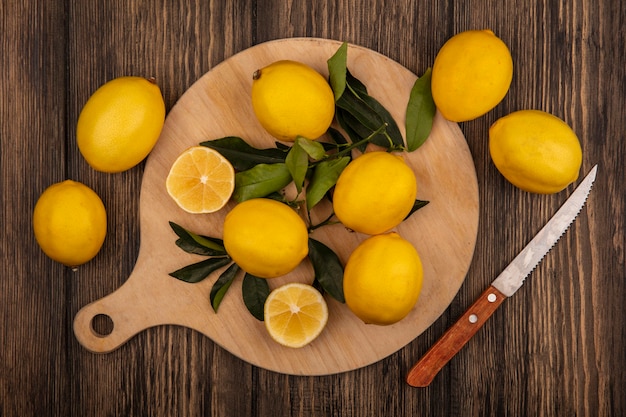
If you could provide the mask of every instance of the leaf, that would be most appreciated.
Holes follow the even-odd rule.
[[[288,154],[285,162],[291,177],[293,179],[298,195],[302,190],[309,164],[308,154],[299,143],[297,138]]]
[[[295,144],[301,147],[307,154],[311,159],[315,160],[319,160],[323,159],[326,155],[326,151],[322,143],[300,136],[295,138]]]
[[[216,256],[227,255],[223,245],[223,241],[220,239],[199,235],[189,231],[177,224],[170,221],[170,226],[179,238],[175,244],[188,253],[210,256]]]
[[[335,101],[338,101],[343,94],[346,86],[347,56],[348,45],[345,41],[338,49],[332,57],[327,60],[327,64],[329,72],[329,76],[330,84],[335,96]]]
[[[362,98],[382,119],[387,124],[385,132],[388,138],[390,138],[394,146],[394,149],[404,149],[404,140],[396,122],[386,108],[375,99],[369,95]],[[384,144],[376,143],[382,146],[389,148],[389,144],[386,140]]]
[[[429,201],[416,200],[411,210],[404,220],[405,220],[418,210],[429,204]]]
[[[436,106],[432,97],[431,88],[431,68],[428,68],[422,76],[416,80],[412,88],[406,111],[406,131],[407,147],[408,151],[413,151],[420,147],[427,139],[431,131],[436,110]]]
[[[328,132],[330,136],[335,143],[339,145],[343,145],[348,143],[348,142],[345,137],[344,137],[340,131],[332,127],[329,127]]]
[[[363,138],[350,126],[354,123],[348,121],[349,118],[353,118],[348,111],[344,110],[340,108],[336,108],[336,118],[338,122],[342,129],[346,132],[352,143],[357,143]],[[365,143],[358,147],[359,150],[364,151],[367,144]]]
[[[343,290],[343,267],[336,253],[324,244],[314,239],[309,238],[309,257],[313,266],[315,275],[315,279],[325,291],[338,301],[344,303],[345,301]]]
[[[291,174],[285,163],[277,163],[273,164],[259,164],[248,170],[236,173],[235,178],[235,188],[233,197],[238,203],[252,198],[263,197],[280,190],[289,184],[292,180]]]
[[[352,90],[346,90],[346,92],[337,103],[337,117],[340,124],[345,130],[348,126],[347,132],[354,143],[369,136],[375,131],[386,124],[386,122],[381,114],[373,108],[362,98],[355,95]],[[398,147],[394,142],[398,142],[398,138],[392,139],[385,130],[380,133],[373,136],[369,141],[385,148],[390,148],[393,142]],[[376,101],[367,95],[368,101]],[[400,134],[399,137],[403,145],[403,140]],[[368,144],[364,144],[359,148],[363,148]],[[357,139],[354,137],[356,132]]]
[[[284,162],[287,155],[287,149],[270,148],[260,149],[253,147],[246,142],[241,138],[233,136],[202,142],[199,144],[216,150],[226,158],[233,166],[238,171],[244,171],[250,169],[259,164],[271,164]]]
[[[307,188],[306,195],[307,209],[310,210],[315,206],[336,183],[339,176],[343,170],[348,164],[352,158],[346,156],[335,159],[331,159],[322,161],[315,166],[313,176]]]
[[[242,285],[242,294],[244,303],[251,314],[260,321],[264,321],[264,304],[270,292],[270,290],[266,280],[247,273],[245,273]]]
[[[232,262],[232,259],[228,256],[221,257],[216,257],[207,259],[200,262],[189,265],[169,274],[170,276],[189,283],[196,283],[203,280],[216,270]]]
[[[370,130],[362,136],[364,138],[380,127],[383,123],[387,124],[384,136],[376,137],[372,140],[373,143],[388,148],[390,147],[389,140],[393,145],[394,149],[404,149],[404,140],[395,120],[384,106],[373,97],[368,94],[366,86],[347,70],[347,84],[354,93],[377,117],[376,122],[372,124],[367,124],[355,114],[352,114],[358,118],[361,123]],[[363,106],[359,106],[359,109],[364,110]]]
[[[361,123],[365,127],[373,131],[380,127],[384,122],[382,118],[364,101],[351,90],[347,89],[343,96],[337,101],[336,106],[341,109],[345,110]]]
[[[214,311],[217,312],[220,304],[224,296],[240,270],[240,267],[235,263],[230,266],[221,274],[212,287],[209,298],[211,304]]]

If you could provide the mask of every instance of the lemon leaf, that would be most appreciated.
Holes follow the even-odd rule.
[[[405,218],[405,220],[418,210],[429,204],[429,201],[417,200],[416,200],[412,208]]]
[[[296,187],[298,195],[302,190],[308,168],[309,162],[307,153],[304,148],[300,144],[298,138],[291,148],[288,154],[285,162],[287,167]]]
[[[394,145],[394,147],[399,149],[404,147],[404,140],[396,122],[385,107],[373,97],[368,94],[366,86],[359,80],[351,74],[348,69],[346,77],[348,85],[369,108],[371,108],[382,121],[387,124],[385,133]],[[388,142],[384,139],[382,139],[382,144],[380,138],[374,137],[373,142],[385,147],[389,147]],[[380,126],[380,123],[378,126],[374,126],[372,132],[368,132],[370,134]]]
[[[336,253],[324,244],[314,239],[309,238],[309,257],[313,266],[315,275],[315,281],[320,284],[321,288],[339,302],[345,303],[343,291],[343,267]]]
[[[206,236],[198,235],[190,231],[175,223],[170,221],[170,226],[179,238],[176,242],[176,245],[186,252],[194,254],[209,256],[214,256],[227,255],[221,239],[214,238]]]
[[[320,160],[324,158],[326,154],[326,151],[323,144],[319,142],[306,138],[302,136],[298,136],[295,141],[295,145],[297,145],[303,149],[306,153],[310,157],[314,160]]]
[[[264,321],[264,307],[265,301],[269,295],[270,291],[266,279],[259,278],[246,272],[243,279],[242,288],[242,295],[244,303],[251,314],[260,321]]]
[[[222,300],[236,276],[240,269],[240,267],[235,263],[230,266],[221,274],[212,287],[209,298],[213,309],[217,314],[217,312]]]
[[[321,161],[315,167],[313,175],[307,188],[306,195],[307,209],[310,210],[323,199],[326,194],[336,183],[343,169],[347,166],[351,159],[352,158],[346,156],[340,158]]]
[[[347,57],[348,44],[345,41],[338,49],[332,57],[327,60],[327,64],[329,72],[329,76],[330,84],[335,96],[335,101],[338,101],[343,94],[346,87]]]
[[[238,203],[249,199],[260,197],[264,197],[285,187],[292,181],[292,177],[285,163],[275,163],[273,164],[259,164],[250,169],[235,174],[235,188],[233,197]]]
[[[196,283],[203,280],[216,270],[232,262],[232,259],[228,256],[221,257],[217,257],[211,258],[186,266],[171,273],[169,275],[182,281],[190,283]]]
[[[328,130],[328,132],[332,140],[338,145],[344,145],[349,144],[347,140],[340,131],[334,128],[330,127]]]
[[[252,146],[247,143],[241,138],[233,136],[206,141],[200,143],[201,146],[205,146],[216,150],[226,158],[233,166],[238,171],[244,171],[250,169],[259,164],[266,164],[281,163],[285,161],[288,149],[270,148],[259,149]]]
[[[431,91],[431,68],[428,68],[424,74],[416,80],[411,90],[410,96],[406,111],[406,135],[408,151],[413,151],[420,147],[427,139],[432,129],[433,121],[436,112],[436,108]]]

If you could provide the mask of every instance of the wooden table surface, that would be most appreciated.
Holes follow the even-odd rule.
[[[2,223],[0,291],[0,416],[375,416],[384,415],[459,416],[626,416],[626,303],[625,238],[626,77],[623,60],[626,55],[626,3],[612,0],[551,2],[538,0],[412,1],[202,1],[60,1],[6,0],[0,3],[0,112]],[[304,377],[283,375],[252,366],[227,352],[202,334],[170,325],[147,329],[110,354],[90,354],[75,339],[71,324],[78,309],[119,289],[133,269],[139,249],[139,195],[145,163],[121,174],[102,174],[89,168],[75,144],[75,127],[80,110],[92,92],[109,79],[124,75],[155,76],[161,86],[168,111],[199,77],[231,55],[264,41],[292,37],[321,37],[345,41],[378,51],[420,75],[431,65],[440,46],[457,31],[490,28],[511,47],[515,68],[511,89],[502,103],[482,118],[460,124],[472,153],[478,176],[480,212],[475,254],[465,281],[451,305],[430,328],[398,352],[368,367],[330,376]],[[441,372],[428,388],[411,388],[403,381],[409,368],[463,312],[551,216],[574,188],[552,195],[526,194],[503,180],[488,157],[488,127],[500,116],[525,108],[544,109],[566,120],[580,137],[583,149],[582,175],[598,163],[598,179],[587,204],[572,227],[513,297],[507,300],[463,350]],[[32,209],[41,192],[52,183],[70,178],[86,183],[102,197],[108,212],[108,235],[99,256],[75,272],[48,259],[37,246],[31,224]]]

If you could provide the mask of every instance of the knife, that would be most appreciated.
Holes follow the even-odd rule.
[[[506,298],[511,296],[522,286],[525,279],[533,270],[556,243],[573,222],[584,205],[589,194],[596,176],[597,166],[596,164],[572,194],[550,220],[455,323],[443,335],[410,370],[406,378],[408,384],[415,387],[427,387],[441,369],[470,339],[495,311]]]

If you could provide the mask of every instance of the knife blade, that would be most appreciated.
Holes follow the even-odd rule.
[[[506,298],[512,296],[523,284],[525,280],[571,225],[584,205],[589,194],[596,177],[597,165],[595,165],[571,195],[549,221],[465,312],[422,357],[409,371],[406,378],[408,384],[415,387],[425,387],[429,385],[440,370],[470,339],[496,310]]]

